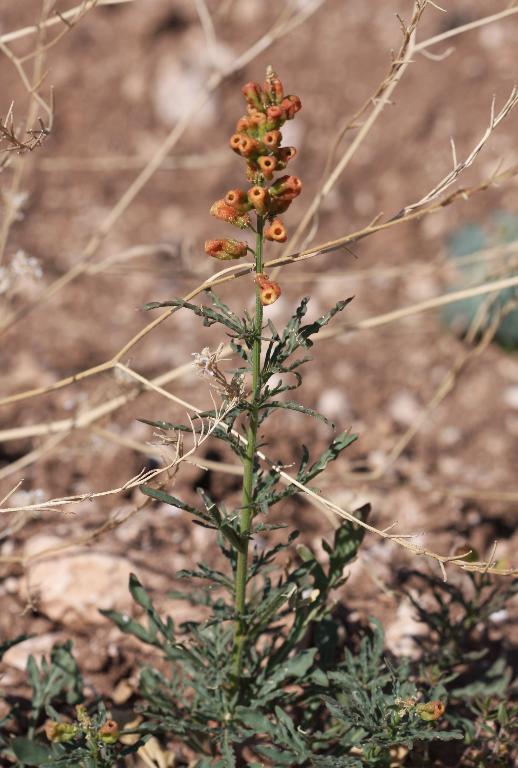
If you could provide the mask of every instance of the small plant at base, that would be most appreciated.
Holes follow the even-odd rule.
[[[416,640],[422,651],[416,676],[427,685],[437,686],[449,700],[446,718],[451,726],[463,731],[467,746],[462,765],[473,768],[489,765],[495,768],[504,768],[513,765],[513,752],[516,748],[518,733],[518,707],[511,697],[514,682],[512,650],[494,636],[495,618],[506,619],[508,607],[518,592],[518,581],[495,584],[488,574],[468,573],[457,583],[445,582],[433,575],[409,570],[402,575],[414,585],[414,589],[405,589],[419,619],[426,627],[426,633],[417,635]],[[470,556],[475,560],[479,553],[473,552]]]
[[[16,699],[11,708],[10,715],[0,722],[0,754],[7,759],[6,765],[27,766],[39,766],[43,768],[112,768],[122,757],[135,751],[139,745],[125,746],[119,742],[120,729],[115,721],[110,718],[103,703],[99,700],[87,709],[84,705],[84,683],[77,664],[72,654],[72,644],[68,642],[62,645],[55,644],[48,660],[43,657],[39,667],[33,656],[28,657],[27,676],[31,689],[30,706],[25,706],[22,700]],[[0,657],[10,646],[27,639],[23,636],[0,647]]]

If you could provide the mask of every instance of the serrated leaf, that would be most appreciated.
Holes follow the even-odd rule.
[[[344,567],[354,559],[365,535],[365,528],[350,521],[345,521],[335,530],[334,544],[329,557],[329,572],[328,577],[330,582],[334,581],[341,577],[343,572]],[[370,511],[370,504],[367,504],[362,507],[354,511],[354,516],[363,522],[367,520],[368,515]]]
[[[305,480],[312,479],[325,470],[328,464],[336,459],[340,454],[344,450],[358,439],[358,435],[346,430],[336,437],[332,442],[329,447],[311,467],[307,471],[304,476]]]
[[[229,315],[221,311],[217,311],[209,307],[196,305],[182,299],[175,299],[165,302],[150,302],[144,305],[144,310],[149,310],[158,308],[173,307],[188,309],[196,315],[201,317],[205,326],[210,326],[216,323],[222,324],[234,332],[236,335],[241,336],[246,330],[242,323],[237,316]]]
[[[129,591],[135,601],[138,604],[146,610],[154,610],[150,597],[138,579],[135,574],[131,573],[129,577]]]
[[[285,585],[273,591],[271,595],[265,600],[263,600],[256,610],[252,614],[251,621],[255,626],[256,631],[266,627],[270,621],[279,611],[293,596],[297,590],[296,584]]]
[[[326,417],[318,412],[295,401],[286,400],[288,401],[270,401],[266,402],[262,409],[263,414],[269,415],[271,411],[278,409],[283,409],[293,411],[307,415],[317,419],[328,425],[334,427],[334,424]]]
[[[101,609],[100,612],[101,614],[115,623],[123,633],[131,635],[148,644],[155,645],[159,645],[156,639],[156,633],[149,630],[144,627],[136,621],[113,610]]]
[[[315,556],[313,552],[309,548],[302,544],[296,546],[297,553],[301,559],[305,562],[307,562],[315,560]]]
[[[179,499],[169,494],[161,489],[156,489],[148,486],[142,485],[140,489],[142,493],[154,499],[196,515],[199,514],[198,510]]]
[[[271,686],[272,682],[278,683],[290,678],[298,679],[304,676],[309,670],[313,664],[315,655],[317,651],[315,647],[298,653],[283,663],[274,673],[268,682]]]
[[[299,337],[304,340],[309,347],[312,343],[310,340],[310,336],[317,334],[322,327],[326,326],[335,315],[343,310],[353,299],[353,296],[336,303],[332,309],[312,323],[302,327],[299,332]]]
[[[238,551],[244,553],[246,549],[247,538],[242,536],[228,523],[223,523],[218,527],[222,534],[233,547]]]
[[[236,707],[236,717],[242,721],[244,725],[253,730],[258,734],[261,733],[271,733],[275,726],[265,715],[258,711],[242,707]]]
[[[292,767],[298,764],[294,762],[294,757],[284,748],[280,749],[270,746],[261,745],[255,748],[257,752],[272,762],[273,765],[278,766],[290,766]]]

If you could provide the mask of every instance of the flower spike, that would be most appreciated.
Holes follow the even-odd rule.
[[[285,225],[278,217],[288,209],[294,199],[301,193],[302,184],[298,176],[284,175],[274,181],[275,174],[285,169],[287,165],[296,155],[295,147],[281,146],[283,139],[281,129],[285,122],[294,118],[301,108],[301,102],[298,96],[286,95],[282,82],[272,68],[268,66],[264,85],[251,80],[241,88],[246,102],[246,110],[236,123],[236,128],[229,141],[230,147],[236,154],[244,159],[246,164],[246,176],[250,188],[246,191],[240,188],[230,189],[223,199],[216,201],[211,208],[211,214],[221,220],[243,229],[252,228],[257,233],[258,245],[256,252],[256,285],[261,305],[266,306],[277,300],[281,290],[279,285],[262,272],[262,242],[267,241],[281,243],[286,242],[288,235]],[[222,260],[233,260],[245,256],[249,248],[246,243],[231,239],[205,241],[205,251],[209,256]],[[254,213],[257,218],[257,227],[251,225]]]

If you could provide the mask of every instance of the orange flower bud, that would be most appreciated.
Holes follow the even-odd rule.
[[[231,137],[229,141],[230,148],[237,153],[240,154],[240,144],[242,139],[244,135],[243,133],[234,133]]]
[[[272,304],[278,299],[281,294],[281,290],[279,284],[273,281],[270,281],[267,275],[263,273],[258,273],[256,276],[255,281],[259,289],[259,293],[261,304],[264,306]]]
[[[438,700],[428,702],[419,704],[416,705],[416,711],[421,719],[427,721],[434,721],[442,717],[445,711],[445,704]]]
[[[217,218],[237,226],[242,229],[249,227],[251,222],[248,213],[241,213],[223,200],[218,200],[211,206],[210,213]]]
[[[267,78],[263,86],[263,90],[271,104],[278,104],[282,101],[284,94],[282,82],[276,74],[271,70],[269,74],[267,71]]]
[[[268,149],[273,150],[279,147],[280,143],[282,139],[282,134],[277,130],[273,130],[265,133],[262,140],[264,144]]]
[[[233,239],[214,239],[205,241],[204,248],[205,252],[212,257],[222,260],[233,260],[238,259],[246,255],[248,246],[247,243]]]
[[[251,188],[248,192],[248,199],[251,204],[260,216],[265,215],[268,211],[268,193],[266,189],[257,185]]]
[[[257,163],[262,173],[266,179],[272,178],[277,164],[275,157],[269,156],[261,156],[257,158]]]
[[[274,197],[280,196],[286,199],[293,199],[299,195],[302,189],[302,182],[297,176],[281,176],[270,189],[270,194]]]
[[[293,119],[295,115],[302,107],[301,101],[299,97],[293,95],[289,95],[281,101],[280,107],[284,110],[287,120]]]
[[[267,108],[266,112],[267,118],[266,122],[266,126],[268,130],[277,129],[285,122],[286,118],[285,112],[281,106],[274,105]]]
[[[118,740],[119,734],[119,726],[115,721],[110,719],[105,721],[105,722],[101,727],[98,732],[100,739],[106,744],[114,744]]]
[[[287,239],[287,232],[285,226],[279,218],[276,218],[266,229],[264,234],[266,239],[272,241],[281,242],[285,242]]]
[[[282,214],[288,209],[291,204],[292,200],[291,198],[286,198],[277,196],[279,197],[270,197],[268,209],[270,214]]]
[[[249,105],[258,109],[262,109],[263,105],[261,97],[262,93],[261,88],[259,84],[255,82],[247,82],[242,88],[242,92],[246,100]]]
[[[254,154],[256,154],[259,148],[259,145],[257,141],[249,136],[245,135],[241,139],[239,146],[239,151],[242,156],[247,158]]]
[[[296,148],[292,146],[288,147],[284,147],[279,149],[277,153],[277,157],[279,162],[277,167],[279,170],[281,164],[285,165],[296,156],[297,152]]]
[[[247,131],[250,127],[250,120],[246,117],[242,116],[238,121],[236,125],[236,132],[238,133],[242,133]]]
[[[266,116],[264,113],[254,109],[250,109],[249,112],[249,116],[248,120],[250,129],[260,129],[265,125],[266,121]]]
[[[78,727],[70,723],[62,723],[51,720],[47,720],[44,726],[45,735],[49,741],[59,743],[65,743],[74,739],[78,732]]]
[[[44,725],[44,731],[46,736],[49,741],[54,741],[56,734],[58,723],[53,720],[47,720]]]
[[[246,192],[240,189],[233,189],[228,191],[224,199],[224,202],[236,209],[239,213],[244,213],[250,210],[251,204],[248,199]]]

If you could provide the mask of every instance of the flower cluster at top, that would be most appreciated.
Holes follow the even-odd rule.
[[[281,128],[287,120],[291,120],[301,108],[300,97],[284,94],[283,85],[270,66],[262,88],[258,83],[248,82],[242,89],[247,105],[247,113],[237,121],[236,131],[230,139],[230,147],[246,161],[246,177],[251,186],[246,190],[237,188],[229,190],[224,198],[215,202],[210,210],[212,215],[241,229],[253,228],[251,214],[256,213],[259,230],[266,240],[284,243],[287,239],[287,231],[280,217],[301,192],[302,184],[298,177],[291,175],[283,175],[273,182],[274,173],[284,171],[296,154],[295,147],[281,147],[282,137]],[[247,243],[234,239],[219,239],[205,241],[205,253],[220,260],[234,260],[246,255],[250,249]],[[260,272],[256,278],[263,304],[273,303],[280,294],[280,288]]]

